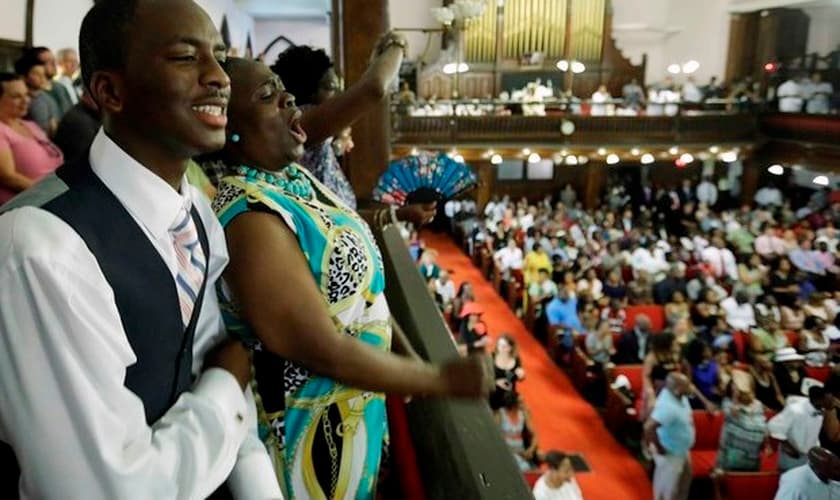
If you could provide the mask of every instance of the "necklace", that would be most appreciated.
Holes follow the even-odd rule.
[[[277,174],[242,165],[237,168],[238,174],[244,177],[250,182],[261,182],[273,185],[279,188],[286,193],[299,198],[310,199],[313,197],[312,183],[305,175],[301,173],[297,166],[291,165],[284,168]]]

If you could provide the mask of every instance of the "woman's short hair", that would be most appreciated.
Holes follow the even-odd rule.
[[[34,55],[29,53],[24,55],[15,62],[14,65],[15,72],[22,77],[26,77],[29,73],[33,67],[45,65]]]
[[[570,456],[560,451],[554,450],[550,450],[545,454],[544,459],[545,462],[550,469],[556,470],[560,468],[564,460],[566,460]]]
[[[5,87],[4,83],[15,81],[22,80],[22,76],[18,74],[9,72],[0,72],[0,97],[2,97]]]
[[[271,67],[272,71],[280,77],[287,91],[294,95],[299,105],[312,104],[312,98],[317,92],[321,80],[329,69],[333,67],[333,63],[325,51],[307,46],[301,45],[288,48],[279,55],[276,61]]]

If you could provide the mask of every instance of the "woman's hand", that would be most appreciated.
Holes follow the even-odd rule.
[[[420,227],[431,222],[434,218],[437,212],[437,202],[432,202],[430,203],[419,203],[406,205],[398,209],[396,213],[397,219],[401,221],[410,222],[416,227]]]
[[[371,58],[374,60],[381,56],[391,48],[396,47],[401,48],[404,56],[408,46],[407,38],[401,33],[394,31],[389,31],[381,36],[377,43]]]
[[[489,394],[490,386],[488,373],[489,369],[488,359],[484,356],[473,355],[465,358],[460,358],[449,362],[440,367],[440,378],[443,396],[462,398],[483,398]]]

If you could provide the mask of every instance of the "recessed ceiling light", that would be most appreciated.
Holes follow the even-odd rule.
[[[630,151],[633,156],[637,156],[641,153],[640,152],[639,148],[632,148],[631,151]]]
[[[776,164],[775,164],[768,167],[768,171],[770,174],[777,175],[781,175],[784,173],[784,169],[782,165]]]
[[[618,155],[616,154],[609,154],[606,159],[606,163],[609,165],[613,165],[619,163],[620,159]]]
[[[501,164],[503,160],[501,155],[497,154],[493,154],[491,158],[491,164],[496,165]]]
[[[674,146],[668,150],[669,154],[674,155],[678,154],[679,150],[678,147]]]
[[[654,163],[655,159],[653,155],[649,153],[647,153],[641,156],[640,162],[643,164],[649,164]]]
[[[829,184],[829,180],[827,176],[823,175],[819,175],[815,177],[814,176],[813,182],[814,184],[822,186],[828,186]]]
[[[599,155],[603,156],[607,154],[607,153],[606,149],[602,147],[603,148],[598,148],[597,153]]]

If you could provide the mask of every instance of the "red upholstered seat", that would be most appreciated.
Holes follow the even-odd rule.
[[[730,472],[725,474],[717,481],[720,489],[720,497],[724,499],[735,500],[743,499],[756,500],[772,500],[775,496],[778,487],[779,479],[779,473],[775,472],[759,472],[755,473],[735,472]]]
[[[711,472],[716,468],[718,451],[716,450],[694,450],[690,451],[692,470],[692,474],[694,478],[710,478]]]
[[[793,331],[786,331],[785,334],[788,340],[789,345],[792,347],[798,348],[799,344],[799,335],[797,332]]]
[[[666,322],[664,307],[660,305],[635,305],[626,308],[625,328],[629,329],[633,327],[635,323],[635,317],[641,314],[647,315],[651,321],[651,329],[652,333],[660,333],[664,329]]]
[[[530,471],[524,472],[524,477],[526,482],[531,489],[533,488],[543,472],[539,470]]]
[[[737,361],[744,362],[746,361],[746,356],[748,344],[748,333],[737,331],[733,333],[733,343],[735,351]]]
[[[821,382],[825,383],[828,379],[831,372],[831,366],[821,366],[817,367],[809,366],[805,367],[806,376],[820,381]]]
[[[719,446],[721,429],[723,424],[724,418],[722,413],[716,413],[714,414],[703,411],[693,411],[693,417],[695,428],[695,444],[691,451],[691,455],[693,472],[693,477],[708,477],[716,465]]]

